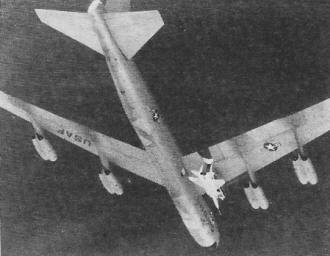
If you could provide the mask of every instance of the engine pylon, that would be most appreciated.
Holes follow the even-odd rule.
[[[297,159],[292,161],[293,167],[296,175],[298,179],[301,184],[305,185],[309,183],[313,185],[317,184],[318,180],[318,178],[314,167],[309,157],[302,157],[301,154],[298,154],[298,158]]]
[[[256,184],[252,184],[250,180],[249,182],[249,186],[248,187],[244,187],[244,191],[247,198],[249,202],[253,209],[257,209],[261,208],[261,209],[265,210],[269,208],[269,202],[265,195],[263,190],[260,186]]]

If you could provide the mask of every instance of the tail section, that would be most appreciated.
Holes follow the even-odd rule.
[[[104,14],[104,18],[112,35],[116,41],[120,49],[127,59],[131,59],[151,38],[164,24],[164,23],[158,11],[140,11],[138,12],[112,12]],[[36,9],[35,11],[42,22],[94,50],[99,53],[103,54],[103,51],[101,47],[96,34],[94,31],[92,21],[88,13],[69,12],[63,11]],[[112,10],[124,10],[130,7],[129,5],[117,6],[113,6],[114,3],[111,3]],[[128,2],[122,1],[123,4]]]
[[[164,24],[159,12],[155,10],[151,11],[127,12],[110,13],[106,13],[104,17],[112,35],[113,35],[119,47],[125,56],[130,59],[153,37]]]
[[[42,22],[64,34],[81,43],[101,54],[103,54],[102,49],[96,35],[94,31],[92,22],[87,13],[83,13],[60,11],[53,10],[35,9],[36,13],[39,18]]]

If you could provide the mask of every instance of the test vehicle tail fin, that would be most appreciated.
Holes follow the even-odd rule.
[[[130,60],[151,38],[164,24],[159,12],[155,10],[149,11],[127,12],[110,12],[104,14],[104,18],[108,26],[111,33],[123,54]],[[104,54],[93,28],[92,19],[88,13],[84,13],[61,11],[52,10],[36,9],[36,13],[42,22],[81,43],[101,54]],[[116,9],[121,10],[126,9],[125,5],[122,9]]]

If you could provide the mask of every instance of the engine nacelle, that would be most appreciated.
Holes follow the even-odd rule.
[[[37,133],[36,133],[32,140],[32,142],[37,152],[42,159],[47,161],[48,160],[53,162],[57,160],[57,156],[56,152],[52,146],[46,138],[41,135]]]
[[[103,168],[100,174],[99,173],[99,177],[104,187],[110,194],[114,194],[121,195],[123,194],[123,188],[117,177],[110,171]]]
[[[248,184],[245,188],[244,186],[244,192],[249,202],[253,209],[258,209],[260,208],[264,210],[268,209],[269,205],[269,202],[264,193],[263,189],[257,184],[253,183],[250,180]]]
[[[302,153],[298,153],[297,157],[292,161],[295,173],[298,179],[301,184],[306,185],[308,182],[309,184],[314,185],[318,182],[318,178],[314,167],[310,159],[305,155],[300,154]]]

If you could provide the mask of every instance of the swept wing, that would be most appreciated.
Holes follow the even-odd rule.
[[[95,131],[87,127],[61,117],[38,107],[11,96],[1,91],[0,92],[0,107],[20,117],[38,127],[51,133],[75,145],[96,155],[101,155],[116,165],[144,178],[161,185],[162,183],[153,164],[148,160],[150,159],[145,151],[128,144],[107,136],[101,133]]]
[[[329,131],[330,127],[330,98],[294,114],[288,116],[271,122],[240,135],[220,143],[209,147],[210,152],[214,160],[214,168],[218,178],[224,179],[228,182],[247,172],[255,172],[270,164],[311,141]],[[198,170],[202,163],[201,156],[196,152],[183,157],[184,164],[188,170]]]

